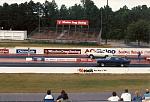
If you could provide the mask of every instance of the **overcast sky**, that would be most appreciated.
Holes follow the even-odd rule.
[[[130,9],[133,7],[140,5],[148,5],[146,6],[150,7],[150,0],[109,0],[109,4],[108,2],[109,6],[113,9],[113,11],[119,10],[119,8],[125,6],[123,5],[128,5],[126,6]],[[55,0],[57,4],[59,7],[63,4],[64,4],[68,7],[73,6],[75,4],[79,4],[81,3],[80,0]],[[0,0],[0,5],[1,5],[6,2],[6,3],[10,4],[14,3],[18,3],[18,4],[26,2],[26,1],[28,2],[31,0]],[[95,5],[97,5],[98,8],[103,7],[107,4],[107,0],[91,0],[94,1]],[[44,3],[46,1],[44,0],[33,0],[31,1],[38,2]],[[51,2],[53,0],[46,0]]]

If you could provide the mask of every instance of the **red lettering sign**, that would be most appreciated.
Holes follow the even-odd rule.
[[[9,49],[0,49],[0,54],[8,54],[9,53]]]
[[[87,20],[57,20],[57,25],[79,25],[88,26],[89,25],[89,21]]]

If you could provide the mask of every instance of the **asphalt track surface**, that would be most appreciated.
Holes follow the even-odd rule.
[[[96,62],[52,62],[36,61],[32,62],[34,61],[30,62],[0,62],[0,67],[98,67]],[[18,60],[20,59],[20,60],[24,59],[28,57],[35,57],[39,58],[37,57],[43,58],[41,57],[52,58],[88,58],[87,56],[83,55],[76,55],[62,56],[58,55],[60,56],[56,55],[50,56],[37,56],[39,55],[35,56],[37,55],[32,56],[22,55],[24,56],[20,55],[3,55],[5,56],[0,56],[0,59],[5,58],[11,59],[12,57],[12,59],[15,58]],[[146,64],[140,63],[141,64],[136,63],[135,65],[134,63],[127,66],[130,67],[150,67],[150,64]],[[130,58],[130,59],[134,60],[132,59],[136,60],[138,58]],[[118,68],[117,66],[116,68]]]
[[[0,102],[43,102],[43,99],[46,94],[47,93],[0,93]],[[89,93],[91,92],[87,93],[82,93],[83,92],[79,93],[68,93],[69,99],[73,101],[71,102],[106,102],[108,98],[112,95],[112,92],[103,92],[91,93],[93,92]],[[59,93],[53,93],[52,91],[52,94],[55,100],[58,96],[59,95],[61,94]],[[125,90],[121,90],[123,91],[121,92],[117,92],[117,94],[120,98],[121,94],[121,93]],[[134,93],[134,92],[130,92],[133,99]],[[142,96],[144,93],[144,91],[142,91],[141,94]]]
[[[69,63],[71,62],[67,63],[68,62],[64,63],[44,63],[46,62],[42,63],[43,62],[37,63],[38,62],[32,63],[27,62],[25,63],[17,63],[5,62],[1,62],[0,65],[0,67],[98,67],[97,64],[98,63]],[[149,67],[150,67],[150,64],[131,64],[126,67],[146,67],[144,68]],[[115,67],[114,65],[114,68],[121,68],[119,67]]]

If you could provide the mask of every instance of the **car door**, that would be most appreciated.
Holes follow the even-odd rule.
[[[112,65],[110,66],[114,65],[115,62],[116,64],[115,59],[114,57],[111,57],[107,63],[109,64],[107,65]]]
[[[111,65],[115,66],[120,64],[120,61],[118,57],[112,57],[112,60]]]

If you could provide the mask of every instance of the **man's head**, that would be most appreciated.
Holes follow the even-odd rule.
[[[61,94],[65,94],[66,93],[64,89],[63,91],[62,89]]]
[[[112,92],[112,95],[115,96],[118,94],[116,92]]]
[[[149,93],[149,89],[146,89],[146,93]]]
[[[125,93],[128,93],[128,89],[125,89]]]
[[[47,94],[50,95],[51,95],[51,90],[47,90]]]

